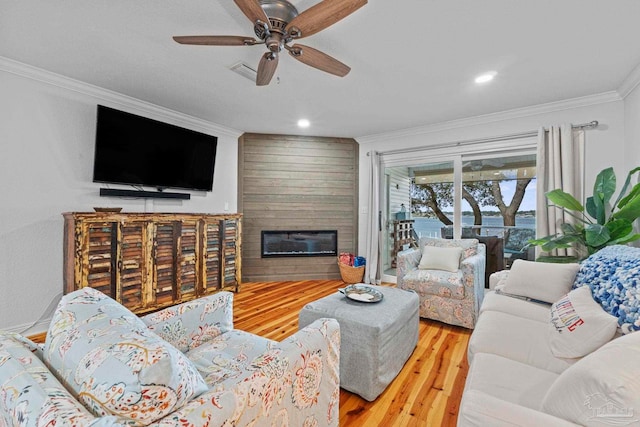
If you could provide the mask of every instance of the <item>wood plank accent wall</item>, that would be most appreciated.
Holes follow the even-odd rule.
[[[259,134],[246,133],[239,138],[238,196],[238,209],[243,215],[242,282],[318,279],[339,279],[340,275],[335,257],[304,257],[260,258],[261,230],[338,230],[338,251],[357,252],[358,206],[358,144],[354,139],[322,137]]]

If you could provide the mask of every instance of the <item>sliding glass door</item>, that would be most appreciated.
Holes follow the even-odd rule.
[[[443,160],[422,164],[384,167],[385,183],[385,204],[387,208],[383,215],[383,270],[387,276],[395,276],[396,254],[412,244],[406,240],[416,241],[421,237],[441,237],[443,227],[452,225],[454,217],[454,205],[453,200],[454,188],[454,160]],[[408,233],[413,239],[407,238]],[[449,197],[444,198],[447,192]]]
[[[383,268],[387,278],[395,277],[395,254],[411,244],[399,230],[408,223],[412,227],[414,240],[424,237],[451,238],[477,238],[487,245],[488,255],[492,260],[490,268],[497,270],[509,267],[515,258],[532,259],[533,253],[523,247],[529,239],[535,236],[536,163],[534,151],[530,150],[497,151],[492,153],[471,153],[437,158],[432,161],[407,161],[405,165],[392,162],[384,168],[384,177],[383,243]]]
[[[487,245],[487,252],[493,263],[487,267],[497,270],[510,267],[516,258],[531,260],[535,257],[533,248],[525,249],[528,240],[535,238],[536,190],[536,159],[534,153],[523,153],[515,155],[501,155],[489,157],[478,155],[463,156],[462,171],[462,237],[477,237]]]

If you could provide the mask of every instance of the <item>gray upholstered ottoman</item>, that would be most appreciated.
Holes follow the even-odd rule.
[[[344,389],[357,394],[369,401],[375,400],[398,374],[417,345],[419,322],[419,296],[413,292],[382,286],[375,286],[384,296],[381,302],[371,303],[354,301],[338,292],[308,304],[301,311],[299,317],[299,329],[320,318],[335,318],[339,321],[341,337],[340,362],[340,386]]]

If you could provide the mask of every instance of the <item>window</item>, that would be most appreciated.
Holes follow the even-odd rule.
[[[501,151],[487,154],[469,153],[435,161],[427,161],[416,164],[385,167],[387,212],[384,266],[386,275],[395,275],[393,262],[397,248],[393,240],[394,221],[405,216],[400,214],[403,203],[413,224],[415,238],[424,237],[450,238],[455,237],[478,238],[487,245],[487,249],[497,251],[492,255],[501,259],[493,265],[495,269],[509,268],[515,258],[533,259],[533,250],[523,249],[528,240],[535,237],[536,173],[535,151],[529,149]]]

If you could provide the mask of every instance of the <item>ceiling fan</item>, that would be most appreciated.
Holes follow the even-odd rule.
[[[256,82],[258,86],[268,85],[272,78],[278,65],[279,54],[284,48],[291,56],[305,64],[334,75],[343,77],[349,73],[350,67],[322,52],[310,47],[298,44],[288,45],[291,41],[312,35],[330,26],[354,12],[366,4],[368,0],[324,0],[300,13],[288,0],[234,0],[236,4],[253,24],[258,41],[254,37],[205,35],[189,36],[174,36],[173,39],[180,44],[195,45],[238,46],[250,46],[264,43],[269,50],[261,58],[258,68]]]

